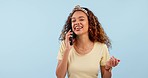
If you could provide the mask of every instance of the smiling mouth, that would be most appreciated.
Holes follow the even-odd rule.
[[[84,27],[82,26],[76,26],[75,25],[74,30],[79,31]]]

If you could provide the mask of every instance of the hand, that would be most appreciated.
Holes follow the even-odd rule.
[[[69,39],[72,35],[71,36],[72,32],[69,31],[71,30],[69,30],[66,35],[65,38],[65,42],[64,40],[66,47],[66,49],[70,50],[72,47],[70,44],[70,40]]]
[[[107,61],[105,68],[106,69],[108,70],[112,68],[113,67],[117,66],[119,64],[120,60],[116,58],[113,56],[112,56],[109,61]]]

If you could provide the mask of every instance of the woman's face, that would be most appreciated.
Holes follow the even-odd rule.
[[[71,20],[72,26],[72,30],[73,30],[75,34],[79,36],[79,35],[88,34],[88,20],[87,16],[84,12],[80,11],[78,11],[74,12],[74,14],[72,16]]]

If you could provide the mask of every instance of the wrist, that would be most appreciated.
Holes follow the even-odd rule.
[[[66,48],[65,51],[70,51],[71,48]]]
[[[111,72],[112,68],[111,66],[107,66],[106,64],[105,69],[106,71]]]

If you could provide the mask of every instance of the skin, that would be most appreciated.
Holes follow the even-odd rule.
[[[93,45],[94,43],[89,39],[88,32],[89,25],[87,16],[84,12],[80,11],[76,11],[72,16],[71,18],[72,20],[71,19],[72,25],[72,29],[75,33],[77,36],[75,40],[73,45],[79,47],[79,49],[78,49],[74,47],[78,52],[80,54],[85,54],[89,52],[91,52],[89,51],[93,48],[90,48],[88,50],[88,46],[89,48],[91,44],[91,47],[93,47]],[[70,47],[69,41],[70,43],[69,38],[71,36],[72,32],[69,31],[66,35],[65,37],[66,37],[64,41],[66,46],[66,48],[63,56],[63,60],[59,60],[58,63],[56,71],[57,78],[64,78],[66,74],[68,66],[68,55],[72,47],[71,45]],[[104,78],[111,78],[111,72],[107,69],[109,69],[118,65],[119,61],[117,58],[113,57],[111,57],[109,61],[108,60],[105,66],[100,66],[101,68],[101,77]],[[79,50],[80,48],[81,50],[81,51]]]

